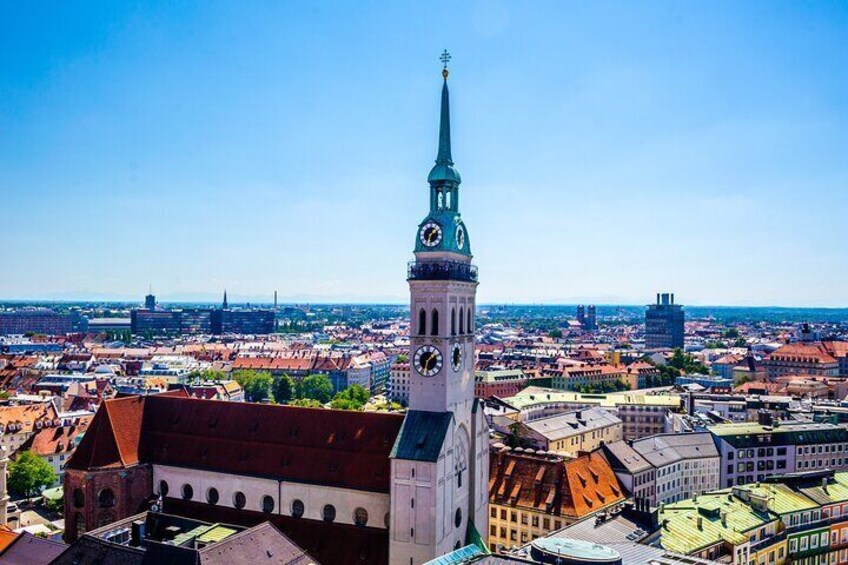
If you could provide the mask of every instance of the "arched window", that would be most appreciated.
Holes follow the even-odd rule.
[[[246,504],[246,498],[243,492],[238,491],[233,494],[233,506],[238,509],[244,508]]]
[[[274,498],[268,495],[264,495],[262,499],[262,510],[266,513],[270,513],[274,511],[275,503]]]
[[[218,503],[219,499],[219,493],[216,488],[211,487],[207,490],[206,497],[208,503],[214,505]]]
[[[451,191],[447,190],[445,193],[446,208],[451,210]]]
[[[419,313],[418,322],[418,335],[426,335],[426,311],[422,308]]]
[[[455,525],[458,529],[459,528],[462,522],[462,513],[461,508],[457,507],[455,514]]]
[[[328,504],[323,507],[322,514],[322,519],[326,522],[333,522],[336,517],[336,510],[334,506],[330,504]]]
[[[193,496],[193,489],[190,484],[184,484],[182,487],[182,496],[183,500],[192,500]]]
[[[431,335],[435,336],[439,334],[439,314],[437,309],[433,309],[431,316]]]
[[[291,504],[291,516],[295,518],[301,518],[303,515],[305,510],[304,503],[298,499],[294,499]]]
[[[456,311],[455,307],[452,307],[451,312],[451,336],[456,335]]]
[[[469,306],[468,310],[467,311],[467,331],[470,333],[474,333],[474,328],[472,316],[473,308],[473,306]]]
[[[167,496],[169,491],[169,486],[166,480],[160,480],[159,485],[159,493],[162,497],[166,497]]]
[[[73,503],[74,507],[79,508],[83,507],[85,503],[85,496],[83,492],[80,488],[75,488],[73,491]]]
[[[368,514],[366,510],[361,507],[357,507],[354,512],[354,521],[355,525],[360,526],[366,526],[368,519]]]
[[[464,311],[463,307],[460,307],[459,312],[459,331],[460,335],[464,333]]]
[[[113,491],[109,488],[104,488],[98,495],[98,503],[100,508],[109,508],[115,506],[115,496]]]

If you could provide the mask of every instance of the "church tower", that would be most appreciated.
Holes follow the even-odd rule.
[[[443,61],[439,142],[436,161],[429,175],[429,212],[417,228],[414,252],[415,260],[408,264],[407,277],[410,289],[410,378],[409,411],[392,453],[392,481],[390,558],[393,565],[415,565],[480,539],[487,534],[488,432],[482,412],[474,399],[475,343],[474,333],[477,278],[477,269],[471,262],[470,239],[459,212],[459,191],[461,178],[452,160],[447,62],[450,57],[445,51]]]

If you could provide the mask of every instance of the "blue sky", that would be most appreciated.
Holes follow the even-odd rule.
[[[843,2],[345,2],[109,2],[97,3],[4,3],[0,15],[0,298],[140,298],[151,284],[160,297],[178,299],[217,297],[225,286],[233,298],[270,298],[275,288],[287,300],[406,301],[405,262],[411,258],[416,226],[427,211],[427,175],[436,151],[441,49],[452,51],[453,156],[463,176],[461,207],[481,273],[481,302],[646,303],[659,291],[674,291],[681,304],[848,306],[848,6]]]

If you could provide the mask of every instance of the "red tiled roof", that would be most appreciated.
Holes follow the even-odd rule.
[[[490,466],[489,494],[491,502],[504,505],[518,506],[552,514],[574,518],[581,518],[624,499],[621,485],[605,458],[598,453],[583,455],[574,460],[566,461],[558,457],[527,455],[512,453],[493,453]]]
[[[782,346],[766,357],[766,361],[792,361],[799,360],[806,363],[834,364],[838,362],[826,349],[823,345],[811,343],[790,343]]]
[[[69,464],[74,469],[132,465],[140,461],[245,475],[270,475],[292,481],[379,492],[389,492],[390,452],[403,421],[403,415],[317,409],[194,399],[182,392],[108,400],[103,403]]]
[[[25,443],[24,447],[31,450],[38,455],[43,456],[58,454],[68,453],[74,450],[75,444],[75,438],[80,434],[84,434],[89,426],[92,416],[84,416],[79,418],[79,423],[71,426],[49,427],[43,428],[36,433]]]
[[[291,481],[318,484],[325,484],[361,490],[389,492],[389,454],[403,420],[401,415],[288,407],[283,406],[172,398],[148,397],[144,421],[144,460],[160,464],[200,468],[244,475],[271,475]]]

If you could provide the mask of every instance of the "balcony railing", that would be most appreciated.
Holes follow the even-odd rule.
[[[408,264],[408,280],[453,280],[467,282],[477,282],[478,278],[477,267],[468,263],[454,261],[444,260],[442,261],[413,261]]]

